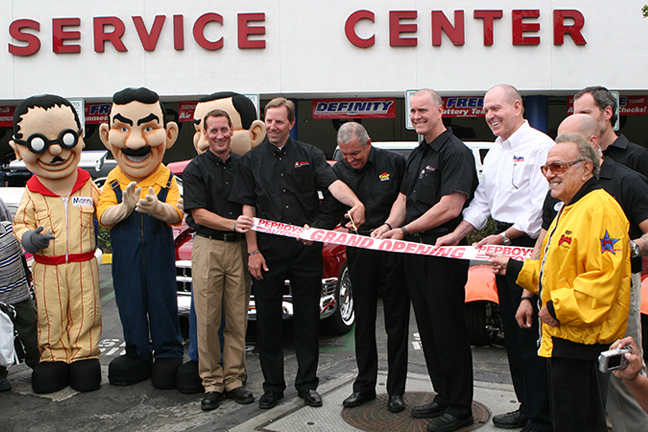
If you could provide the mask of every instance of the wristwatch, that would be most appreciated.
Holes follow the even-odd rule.
[[[630,243],[631,253],[631,257],[634,258],[639,256],[640,250],[639,245],[635,242],[632,240],[630,240],[629,245]]]
[[[503,240],[502,244],[505,246],[509,246],[511,245],[511,241],[507,236],[505,231],[503,232],[500,233],[500,234]]]

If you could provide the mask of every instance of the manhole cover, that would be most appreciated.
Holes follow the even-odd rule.
[[[411,416],[412,407],[429,404],[433,401],[435,393],[425,392],[407,392],[404,397],[407,408],[400,413],[393,414],[387,410],[388,394],[379,394],[375,400],[354,408],[343,408],[342,417],[345,422],[358,429],[370,432],[426,432],[430,419],[416,419]],[[473,402],[472,409],[474,420],[474,424],[461,429],[462,432],[474,430],[488,422],[491,416],[490,411],[481,403]]]

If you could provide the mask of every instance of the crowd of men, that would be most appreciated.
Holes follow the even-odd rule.
[[[281,328],[283,284],[290,280],[294,309],[293,335],[298,367],[294,385],[307,406],[320,407],[324,403],[317,391],[319,305],[322,269],[322,244],[252,231],[254,217],[295,225],[332,229],[339,223],[357,235],[410,241],[438,246],[467,245],[466,234],[483,228],[491,216],[496,231],[473,245],[535,246],[533,258],[523,263],[498,254],[489,256],[495,274],[509,366],[519,409],[492,417],[495,427],[527,431],[606,431],[608,419],[615,431],[648,430],[646,403],[641,396],[645,384],[635,376],[641,366],[640,284],[641,256],[648,255],[648,150],[614,133],[616,101],[604,87],[587,87],[575,95],[574,114],[562,121],[556,142],[525,121],[522,95],[511,85],[496,85],[484,97],[485,120],[497,139],[484,161],[482,180],[478,181],[473,154],[443,123],[443,102],[435,90],[421,89],[411,97],[409,117],[421,141],[406,161],[401,155],[372,147],[367,129],[352,121],[341,126],[336,137],[343,159],[331,168],[321,150],[290,137],[296,119],[293,101],[276,97],[265,106],[263,123],[246,115],[234,95],[204,99],[197,122],[196,149],[200,154],[184,170],[184,207],[188,224],[196,230],[192,256],[195,322],[194,360],[204,394],[200,409],[215,410],[226,396],[244,405],[256,400],[245,387],[245,337],[251,278],[257,310],[258,349],[263,378],[263,394],[258,401],[260,409],[271,409],[279,403],[286,388]],[[377,371],[376,316],[378,296],[383,297],[388,360],[387,410],[395,414],[405,409],[410,304],[412,304],[435,397],[428,405],[411,407],[412,417],[429,419],[428,431],[454,431],[473,424],[473,369],[470,343],[463,315],[469,261],[446,257],[401,254],[347,247],[347,255],[356,308],[355,346],[358,374],[343,407],[353,408],[376,399]],[[598,372],[598,355],[623,336],[622,344],[633,346],[631,370],[613,376]],[[134,185],[115,180],[116,202],[136,203]],[[100,219],[103,224],[116,225],[133,213],[117,213],[121,204]],[[126,360],[144,362],[150,368],[149,340]],[[143,114],[122,109],[114,121],[133,124]],[[122,385],[134,379],[111,365],[111,382]],[[178,222],[171,205],[159,219],[166,223]],[[166,358],[178,369],[176,352],[168,348]],[[242,156],[232,149],[246,142]],[[152,194],[152,209],[161,208]],[[317,190],[326,192],[321,205]],[[131,99],[118,102],[128,108]],[[250,132],[241,139],[241,128]]]

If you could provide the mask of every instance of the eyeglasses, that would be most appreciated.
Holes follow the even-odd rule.
[[[31,152],[38,154],[45,152],[50,145],[57,144],[66,149],[71,149],[76,146],[82,133],[82,130],[75,131],[71,129],[64,129],[59,135],[58,139],[49,140],[43,134],[37,133],[31,135],[25,140],[21,140],[14,137],[13,141],[17,144],[28,147]]]
[[[540,169],[543,175],[546,175],[547,171],[551,171],[553,174],[557,175],[562,174],[567,171],[569,167],[577,163],[587,161],[584,159],[580,159],[570,162],[566,162],[558,161],[550,163],[540,166]]]

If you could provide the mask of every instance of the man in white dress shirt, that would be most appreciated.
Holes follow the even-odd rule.
[[[547,153],[554,143],[547,135],[531,127],[523,117],[524,109],[520,93],[511,85],[498,85],[487,91],[484,100],[485,119],[497,139],[484,161],[483,178],[475,193],[475,198],[463,212],[464,219],[452,233],[438,239],[436,245],[454,245],[474,229],[483,229],[490,214],[496,222],[496,234],[487,237],[476,243],[476,247],[488,244],[527,246],[531,247],[541,228],[541,212],[548,185],[539,168],[546,160]],[[538,323],[536,299],[522,296],[522,288],[503,276],[496,276],[501,316],[505,334],[505,342],[513,383],[520,408],[510,413],[497,415],[492,419],[495,426],[505,428],[520,428],[524,431],[551,432],[552,428],[549,407],[546,364],[544,359],[537,356]],[[515,314],[521,301],[530,301],[534,306],[534,325],[530,328],[521,329],[515,319]]]

